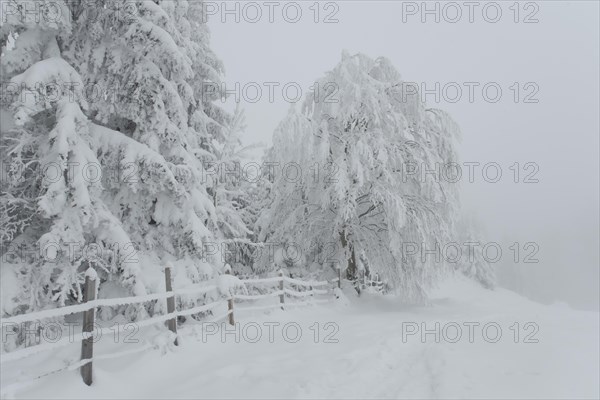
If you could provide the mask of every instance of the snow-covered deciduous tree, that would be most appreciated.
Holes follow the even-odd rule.
[[[314,249],[318,261],[327,269],[336,260],[350,280],[356,279],[360,271],[376,272],[407,299],[422,299],[425,295],[425,288],[443,272],[445,266],[432,259],[424,261],[419,255],[406,251],[408,243],[424,246],[446,241],[452,230],[452,223],[457,203],[456,186],[441,181],[423,179],[414,169],[434,169],[437,163],[449,163],[455,161],[453,142],[458,132],[456,124],[442,111],[425,108],[418,95],[408,90],[389,61],[383,58],[373,60],[361,54],[351,56],[344,53],[341,62],[315,85],[319,90],[312,93],[305,102],[301,113],[293,108],[274,133],[273,147],[265,158],[270,161],[296,163],[302,171],[302,179],[290,179],[283,174],[276,177],[270,192],[270,204],[259,220],[262,240],[297,243],[303,249]],[[331,248],[337,249],[337,259],[330,260]]]
[[[447,258],[456,258],[457,262],[453,263],[456,271],[478,282],[484,287],[490,289],[494,288],[496,284],[496,276],[492,264],[485,254],[483,247],[490,242],[484,239],[484,230],[473,216],[467,215],[462,215],[457,221],[453,235],[456,239],[455,243],[460,244],[460,254],[453,254]]]

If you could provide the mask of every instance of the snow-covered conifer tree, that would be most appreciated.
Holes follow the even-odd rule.
[[[1,201],[3,226],[2,233],[3,255],[8,262],[3,265],[4,273],[18,275],[20,288],[16,293],[14,304],[23,309],[34,309],[60,305],[73,298],[79,298],[81,278],[80,268],[85,261],[102,265],[100,251],[87,251],[86,246],[98,236],[123,236],[120,224],[108,210],[101,198],[101,187],[97,179],[89,179],[87,166],[99,164],[90,136],[89,122],[84,112],[87,108],[82,79],[78,72],[61,57],[60,46],[71,34],[69,11],[64,2],[52,2],[61,11],[53,16],[37,16],[17,1],[3,18],[2,33],[2,73],[6,90],[3,105],[3,116],[11,121],[2,126],[2,157],[7,174],[3,176]]]
[[[178,282],[197,282],[213,274],[209,260],[203,259],[203,244],[215,237],[218,215],[204,179],[204,161],[214,159],[218,144],[226,142],[233,118],[213,101],[221,96],[219,83],[224,68],[210,49],[202,2],[172,1],[138,1],[125,4],[116,0],[97,3],[60,2],[62,19],[41,18],[42,23],[30,20],[17,1],[17,11],[8,15],[0,30],[2,42],[2,74],[13,89],[2,110],[14,123],[2,123],[2,152],[10,162],[1,200],[3,246],[10,249],[19,244],[29,248],[58,242],[60,249],[75,244],[80,250],[66,249],[60,265],[46,268],[23,259],[21,303],[36,308],[49,306],[52,299],[57,305],[78,294],[82,261],[93,261],[100,273],[102,284],[116,285],[135,295],[163,289],[162,264],[174,260]],[[39,171],[56,162],[59,166],[57,177],[51,181]]]
[[[203,244],[214,237],[209,225],[215,224],[217,215],[204,178],[204,160],[214,158],[214,141],[225,131],[231,117],[212,104],[215,94],[206,95],[206,83],[220,78],[223,68],[208,48],[206,27],[203,21],[201,2],[171,1],[139,1],[129,13],[118,7],[120,2],[108,2],[102,13],[80,13],[74,39],[65,52],[79,67],[86,78],[86,87],[96,89],[102,94],[90,102],[90,114],[96,124],[94,130],[101,162],[111,172],[103,182],[107,201],[141,255],[149,258],[146,265],[159,265],[167,260],[180,260],[183,271],[191,282],[197,282],[210,274],[202,257]],[[148,290],[140,284],[139,293]]]

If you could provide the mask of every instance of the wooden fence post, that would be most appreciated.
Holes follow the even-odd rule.
[[[93,333],[95,322],[95,307],[83,312],[83,322],[82,333],[89,333],[90,335],[82,340],[81,359],[84,360],[90,360],[80,368],[81,375],[85,384],[89,386],[92,384],[92,369],[93,347]],[[95,271],[92,267],[89,267],[85,274],[84,302],[89,302],[96,299],[96,293],[97,275]]]
[[[283,272],[280,268],[279,273],[280,281],[279,288],[282,293],[280,295],[280,299],[281,309],[284,310],[285,295],[284,288],[284,277]]]
[[[362,289],[360,290],[365,290],[367,286],[367,283],[368,279],[365,270],[361,270],[360,274],[362,277],[362,283],[360,288]]]
[[[172,292],[171,271],[171,265],[167,264],[164,269],[165,275],[166,292]],[[175,298],[174,294],[167,298],[167,314],[175,313]],[[177,318],[173,317],[167,321],[168,329],[176,335],[177,335]],[[174,343],[178,347],[178,340],[176,336]]]
[[[232,294],[230,299],[228,299],[228,321],[231,326],[235,325],[234,318],[234,301],[233,296]],[[231,271],[228,267],[225,271],[225,274],[231,274]]]

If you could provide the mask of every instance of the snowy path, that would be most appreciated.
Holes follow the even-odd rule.
[[[15,394],[16,398],[102,398],[109,397],[158,398],[266,398],[486,398],[490,393],[495,398],[599,398],[599,375],[598,313],[573,311],[567,307],[538,305],[501,289],[494,292],[485,291],[463,281],[457,281],[438,289],[430,307],[399,307],[389,298],[367,296],[347,306],[336,305],[259,315],[240,319],[240,328],[247,327],[246,338],[255,338],[256,328],[251,322],[259,323],[263,336],[257,343],[234,342],[234,335],[228,335],[224,344],[218,334],[204,338],[185,330],[183,344],[173,352],[150,351],[127,359],[103,360],[95,363],[95,383],[90,389],[82,384],[77,371],[43,379]],[[447,328],[437,344],[433,333],[426,336],[423,344],[419,333],[402,338],[412,322],[434,330],[436,321]],[[302,330],[302,337],[295,343],[284,340],[281,327],[287,322],[295,322]],[[488,341],[483,336],[481,326],[494,321],[503,331],[497,343],[489,343],[497,335],[494,328],[488,329]],[[333,332],[333,326],[324,327],[327,322],[336,323],[340,330],[330,338],[338,339],[339,343],[324,343],[326,334]],[[280,322],[280,327],[274,327],[273,343],[269,343],[268,322]],[[462,327],[462,337],[454,343],[449,343],[456,335],[453,322]],[[480,323],[474,330],[471,344],[466,323]],[[515,343],[513,322],[519,322],[519,343]],[[523,329],[526,322],[534,322],[540,329],[534,333],[534,328]],[[318,344],[314,336],[314,322],[320,323]],[[292,328],[287,331],[290,340],[296,336],[296,330]],[[529,333],[529,340],[538,339],[539,343],[523,343]]]

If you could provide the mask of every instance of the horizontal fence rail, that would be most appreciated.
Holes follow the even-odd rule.
[[[88,311],[93,308],[104,307],[111,307],[144,303],[156,300],[166,299],[175,295],[205,294],[217,289],[216,286],[208,286],[191,289],[185,289],[160,293],[140,296],[134,296],[121,298],[99,299],[80,304],[28,313],[0,319],[0,324],[17,323],[60,317],[82,312]]]

